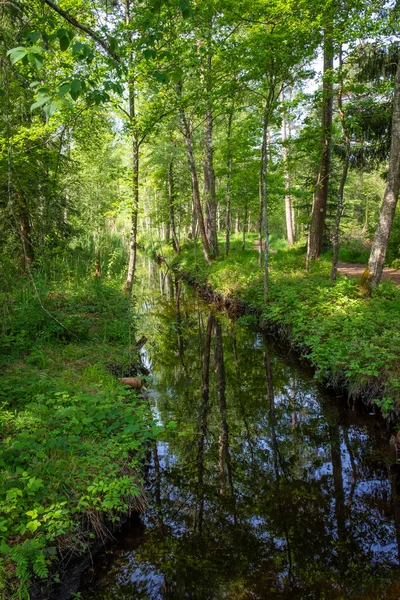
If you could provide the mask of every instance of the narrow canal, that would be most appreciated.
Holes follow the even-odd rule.
[[[147,335],[146,356],[151,371],[150,400],[156,420],[166,427],[153,454],[148,480],[149,510],[124,528],[115,544],[99,556],[80,594],[84,600],[166,599],[231,600],[288,598],[315,599],[400,599],[400,478],[389,430],[380,418],[320,389],[300,362],[249,325],[248,318],[231,319],[203,303],[192,290],[146,261],[142,269],[138,302],[142,312],[138,335]]]

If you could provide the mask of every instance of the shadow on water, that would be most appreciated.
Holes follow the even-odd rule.
[[[323,598],[391,599],[400,598],[400,466],[389,443],[389,433],[382,421],[322,392],[298,364],[283,359],[264,335],[214,312],[171,275],[149,265],[142,275],[142,330],[149,340],[146,357],[152,370],[151,401],[156,419],[167,427],[154,451],[149,477],[149,508],[141,520],[137,519],[121,533],[118,543],[100,556],[81,593],[84,600],[149,599],[206,599]]]

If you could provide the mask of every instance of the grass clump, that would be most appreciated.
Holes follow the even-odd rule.
[[[193,244],[184,244],[181,255],[175,257],[169,248],[164,250],[168,262],[187,274],[189,278],[209,287],[218,295],[239,300],[247,307],[248,311],[257,314],[260,323],[266,327],[278,332],[312,362],[316,369],[316,377],[326,384],[348,389],[351,394],[360,395],[379,406],[386,416],[399,410],[400,404],[400,290],[390,280],[377,287],[371,298],[361,297],[356,280],[341,276],[333,284],[329,278],[331,264],[327,255],[314,263],[309,274],[305,273],[304,246],[282,249],[270,254],[270,289],[267,303],[263,298],[263,273],[258,267],[257,252],[250,243],[245,251],[241,251],[241,241],[234,237],[229,257],[221,256],[210,265],[206,264],[199,247],[195,248]]]

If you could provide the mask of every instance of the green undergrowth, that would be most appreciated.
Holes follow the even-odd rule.
[[[305,247],[281,250],[270,254],[270,289],[267,303],[263,299],[263,272],[258,267],[258,256],[252,245],[242,252],[240,239],[234,238],[229,257],[221,256],[210,265],[206,265],[200,246],[186,243],[179,257],[175,256],[171,248],[164,247],[158,251],[164,253],[168,264],[183,271],[189,279],[202,285],[207,285],[217,294],[238,300],[245,304],[248,311],[254,313],[261,324],[277,332],[300,351],[316,367],[316,377],[326,384],[346,388],[351,394],[360,395],[379,406],[385,416],[397,414],[400,406],[400,290],[390,281],[384,282],[374,292],[371,298],[361,297],[356,279],[341,277],[333,284],[329,279],[331,264],[326,256],[313,264],[309,274],[305,273]]]
[[[1,294],[3,317],[0,335],[0,471],[0,599],[29,598],[32,585],[40,586],[40,580],[57,580],[59,570],[71,557],[85,551],[91,542],[105,539],[129,510],[142,507],[144,501],[142,481],[143,463],[147,455],[149,442],[156,434],[147,403],[132,390],[125,389],[109,370],[117,368],[124,372],[137,358],[135,343],[135,315],[132,302],[121,291],[121,282],[93,277],[49,280],[36,273],[33,282],[23,278]]]

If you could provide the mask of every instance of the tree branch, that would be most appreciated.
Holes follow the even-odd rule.
[[[70,23],[70,24],[84,32],[88,35],[107,52],[107,54],[120,64],[122,58],[116,53],[112,50],[108,42],[97,34],[95,31],[83,24],[78,21],[71,15],[69,13],[62,9],[51,0],[44,0],[44,3],[48,5],[51,9],[58,13],[61,17]]]

